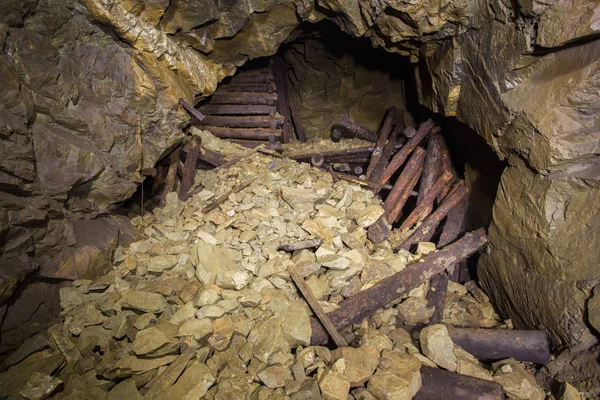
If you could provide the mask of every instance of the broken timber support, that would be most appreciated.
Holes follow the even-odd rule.
[[[369,129],[358,123],[354,121],[348,116],[342,116],[340,119],[340,124],[355,135],[356,137],[373,142],[376,142],[378,138],[377,134]]]
[[[433,236],[438,225],[451,209],[455,207],[466,195],[468,190],[461,181],[455,185],[452,191],[438,208],[430,215],[423,222],[414,232],[397,247],[393,250],[398,251],[401,249],[410,250],[410,248],[420,242],[429,241]]]
[[[402,224],[400,229],[408,228],[412,227],[416,223],[422,221],[429,216],[433,208],[433,203],[435,199],[452,178],[452,174],[447,171],[441,175],[422,199],[418,201],[416,206]],[[444,245],[439,244],[442,247],[447,244],[446,242]]]
[[[199,121],[203,121],[205,117],[201,112],[197,110],[191,105],[184,100],[185,99],[179,98],[179,102],[184,109],[191,115],[197,119]]]
[[[307,142],[307,138],[301,118],[299,110],[296,104],[290,102],[289,104],[290,112],[295,130],[296,131],[296,135],[299,141],[304,143]]]
[[[439,175],[446,171],[441,171],[441,160],[442,148],[444,145],[444,140],[442,136],[438,135],[433,135],[428,139],[427,153],[424,165],[423,172],[420,182],[417,201],[420,202],[429,191],[437,179]]]
[[[262,104],[273,105],[277,99],[277,94],[273,93],[238,92],[232,92],[218,93],[218,92],[211,95],[211,104]]]
[[[434,311],[429,320],[428,325],[439,324],[441,321],[443,316],[443,312],[446,300],[447,290],[449,278],[447,272],[443,272],[430,279],[430,288],[427,294],[428,307],[434,307]]]
[[[194,137],[187,153],[183,171],[181,185],[179,189],[179,198],[183,200],[187,199],[189,191],[194,183],[194,177],[196,173],[197,167],[197,163],[200,151],[201,143],[201,139],[198,137]]]
[[[391,224],[393,224],[399,216],[411,192],[418,182],[422,170],[425,157],[425,151],[421,148],[417,148],[398,178],[383,205],[387,221]]]
[[[544,364],[548,362],[550,358],[549,341],[547,332],[534,330],[485,329],[471,328],[460,328],[448,327],[448,331],[454,343],[460,346],[477,358],[487,360],[497,360],[507,358],[513,358],[519,361],[528,362],[533,362],[539,364]]]
[[[286,75],[284,61],[278,57],[274,57],[273,60],[272,69],[276,84],[277,90],[276,96],[278,112],[284,117],[283,127],[282,143],[291,143],[291,115],[289,105],[289,99]]]
[[[298,250],[313,248],[319,247],[322,243],[322,239],[309,239],[311,240],[307,240],[299,242],[287,244],[284,244],[279,247],[279,249],[289,252],[292,252]]]
[[[503,400],[505,397],[503,389],[501,385],[495,382],[472,377],[448,371],[438,368],[433,368],[421,365],[421,374],[422,383],[420,391],[414,397],[415,400],[438,400],[442,398],[449,400]]]
[[[371,175],[370,180],[375,183],[379,181],[382,173],[388,164],[390,159],[396,149],[401,147],[405,144],[406,140],[404,137],[399,137],[396,134],[392,133],[383,151],[379,161],[376,166],[375,166]]]
[[[387,182],[392,176],[402,165],[423,139],[430,133],[434,126],[433,120],[429,119],[421,125],[415,136],[409,139],[407,143],[398,151],[389,164],[382,173],[381,177],[378,183],[379,187]]]
[[[290,269],[289,272],[290,276],[309,305],[321,323],[334,341],[337,347],[348,347],[348,344],[332,323],[318,301],[313,295],[308,285],[295,269]]]
[[[336,328],[340,331],[352,325],[360,322],[374,312],[407,293],[446,269],[457,261],[464,259],[475,252],[488,241],[484,230],[480,229],[474,232],[467,233],[464,237],[452,244],[434,253],[428,255],[423,262],[410,265],[403,270],[381,281],[377,284],[341,302],[340,308],[328,314],[330,319]],[[311,345],[318,345],[326,343],[328,339],[328,335],[319,321],[313,318],[311,322],[312,328]]]
[[[478,359],[494,361],[509,358],[524,362],[531,362],[543,365],[550,360],[550,344],[547,332],[539,330],[484,329],[480,328],[466,328],[447,326],[449,335],[453,342]],[[396,325],[410,333],[419,331],[427,325],[400,325]]]
[[[266,128],[275,129],[283,123],[283,118],[259,115],[229,116],[231,115],[209,115],[202,121],[198,125],[204,126],[220,126],[230,128]],[[209,130],[209,128],[203,128]]]
[[[266,149],[280,152],[282,149],[281,143],[276,141],[265,141],[253,140],[233,139],[229,139],[230,142],[238,144],[244,147],[250,148],[254,148],[259,146],[264,145]]]
[[[218,90],[222,92],[253,92],[274,93],[276,89],[275,83],[263,83],[235,84],[231,83],[219,86]]]
[[[373,172],[375,168],[379,162],[383,154],[384,149],[388,139],[393,127],[392,122],[394,118],[396,112],[396,108],[392,106],[387,112],[378,137],[375,148],[371,156],[370,162],[367,169],[366,176],[367,180],[370,180]]]
[[[229,104],[205,104],[200,109],[205,115],[274,115],[275,111],[275,107],[270,105],[255,105]]]

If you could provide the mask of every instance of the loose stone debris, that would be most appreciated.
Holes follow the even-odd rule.
[[[472,283],[465,286],[450,281],[441,324],[425,327],[415,336],[398,326],[426,323],[432,314],[427,302],[428,282],[354,326],[344,337],[351,346],[334,349],[311,345],[311,311],[289,277],[293,267],[304,279],[326,313],[337,309],[340,302],[421,260],[436,249],[432,243],[421,243],[414,254],[402,249],[395,254],[388,239],[376,245],[367,238],[367,230],[383,214],[382,201],[371,191],[342,180],[334,183],[331,175],[305,164],[256,153],[223,170],[197,172],[194,186],[203,188],[182,202],[175,192],[167,194],[165,206],[132,221],[140,231],[142,239],[116,251],[113,270],[95,281],[81,280],[60,290],[63,322],[28,341],[6,361],[6,370],[0,376],[0,397],[34,399],[294,399],[410,399],[422,389],[421,368],[438,367],[502,385],[510,399],[543,399],[544,393],[520,362],[508,359],[487,366],[453,343],[446,326],[510,329],[510,321],[501,321],[484,293]],[[251,178],[255,183],[231,195],[215,209],[205,214],[202,210],[216,198]],[[319,239],[318,247],[287,252],[281,248],[287,244]],[[241,151],[237,146],[217,143],[221,151],[237,154]]]

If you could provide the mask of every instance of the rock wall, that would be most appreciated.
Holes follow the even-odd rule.
[[[493,210],[489,250],[479,263],[479,277],[502,311],[515,320],[518,327],[547,329],[556,345],[570,346],[591,340],[588,321],[596,318],[596,309],[586,309],[586,302],[600,277],[595,261],[600,255],[600,220],[597,215],[600,204],[600,161],[598,157],[600,142],[600,74],[600,41],[584,36],[598,31],[600,7],[596,2],[555,2],[551,5],[522,1],[518,9],[505,8],[496,13],[495,21],[446,41],[419,65],[421,103],[445,115],[454,116],[471,126],[509,166],[503,173]]]
[[[598,258],[598,179],[599,107],[598,51],[599,10],[597,2],[562,0],[549,3],[536,0],[419,1],[295,0],[194,1],[186,0],[7,0],[0,2],[0,179],[0,305],[9,299],[20,281],[34,271],[47,278],[68,279],[94,273],[95,267],[89,242],[79,240],[74,222],[108,214],[133,193],[141,180],[139,168],[151,166],[184,138],[181,128],[188,120],[176,103],[181,96],[189,101],[212,92],[218,82],[250,58],[271,55],[302,21],[317,22],[328,17],[347,33],[368,38],[374,46],[409,57],[417,66],[420,102],[436,112],[457,118],[471,127],[510,165],[503,175],[495,206],[490,235],[490,253],[481,260],[481,277],[503,311],[524,327],[544,327],[550,331],[556,344],[572,345],[584,339],[587,331],[586,302],[599,277],[591,261]],[[69,272],[60,265],[73,265]]]

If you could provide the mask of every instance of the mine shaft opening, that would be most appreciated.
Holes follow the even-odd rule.
[[[397,205],[388,228],[407,229],[424,220],[432,211],[440,206],[456,182],[463,182],[467,189],[463,199],[444,216],[428,239],[437,244],[447,244],[454,233],[444,233],[444,226],[460,222],[460,226],[453,228],[462,233],[482,227],[487,229],[491,221],[493,205],[501,175],[506,165],[480,136],[453,117],[447,117],[433,112],[419,103],[419,90],[427,90],[417,86],[418,66],[407,57],[375,49],[367,38],[354,38],[344,33],[329,20],[316,24],[304,23],[282,44],[274,56],[251,60],[239,68],[234,75],[221,81],[214,93],[199,100],[193,107],[203,115],[202,121],[192,116],[191,125],[208,131],[218,137],[248,148],[253,148],[260,145],[321,169],[361,183],[378,181],[371,174],[381,175],[388,163],[406,144],[419,154],[411,163],[415,171],[407,171],[410,188],[402,187],[402,205]],[[164,157],[157,169],[159,176],[150,176],[143,184],[145,195],[142,203],[140,190],[127,205],[128,210],[139,210],[141,203],[150,211],[153,207],[164,203],[162,198],[152,197],[161,190],[168,173],[169,157]],[[394,185],[399,179],[411,160],[408,155],[380,187],[370,186],[387,205],[397,199],[389,199]],[[452,176],[436,197],[422,216],[412,211],[421,212],[423,207],[416,207],[441,174],[445,167]],[[225,161],[208,149],[197,162],[197,168],[210,170]],[[457,278],[462,282],[477,278],[477,256],[473,256]],[[389,131],[381,149],[383,158],[377,165],[371,161],[380,134],[385,128]],[[431,118],[433,125],[417,143],[413,138],[419,131],[420,126]],[[182,150],[180,160],[184,162],[189,147],[188,143]],[[438,154],[441,146],[448,155]],[[442,167],[444,156],[448,164]],[[416,250],[414,242],[409,250]],[[425,178],[423,169],[429,169]]]

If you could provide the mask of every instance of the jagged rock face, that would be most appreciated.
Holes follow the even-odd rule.
[[[324,1],[252,0],[239,1],[139,0],[39,0],[0,2],[0,77],[0,236],[3,240],[0,284],[0,305],[27,274],[46,263],[48,276],[57,276],[57,265],[78,265],[76,274],[85,274],[91,263],[77,251],[68,252],[70,259],[55,258],[67,247],[79,247],[69,220],[107,213],[132,194],[141,180],[139,168],[152,166],[164,153],[182,140],[181,126],[188,120],[177,104],[178,99],[210,94],[220,81],[249,59],[272,54],[302,21],[316,22],[328,17],[350,35],[369,37],[374,46],[410,57],[418,66],[419,101],[430,109],[468,123],[510,166],[504,173],[496,201],[490,235],[490,253],[481,261],[481,276],[488,289],[495,289],[495,300],[504,311],[526,327],[542,326],[552,331],[555,342],[570,345],[581,339],[587,330],[583,311],[592,286],[599,278],[589,261],[598,257],[597,219],[592,209],[598,209],[598,62],[598,40],[578,45],[577,40],[600,30],[597,3],[584,0],[544,2],[538,0],[494,1],[390,1],[328,0]],[[560,293],[567,305],[549,302]]]
[[[501,310],[509,315],[522,327],[548,329],[555,344],[569,346],[587,339],[586,300],[600,277],[594,261],[599,256],[598,209],[600,189],[597,153],[600,142],[598,110],[600,41],[576,42],[582,36],[596,32],[600,27],[594,16],[600,9],[589,2],[558,2],[548,5],[535,2],[522,2],[519,10],[505,9],[498,20],[448,41],[419,64],[420,102],[447,116],[454,116],[471,126],[509,166],[503,173],[494,206],[490,235],[490,249],[480,262],[479,276]],[[567,3],[570,11],[562,14]],[[521,22],[515,26],[515,17]],[[537,30],[532,27],[538,21]]]

